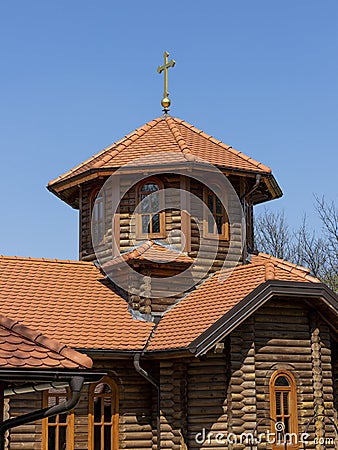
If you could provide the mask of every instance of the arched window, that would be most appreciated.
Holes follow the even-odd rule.
[[[93,245],[97,245],[103,242],[104,234],[104,196],[102,191],[98,191],[93,195],[92,208],[92,217],[91,221],[92,235],[92,239]]]
[[[205,237],[217,238],[227,240],[229,239],[229,223],[225,209],[222,203],[215,193],[208,189],[204,189],[204,202],[207,207],[204,218],[204,233]]]
[[[91,386],[89,396],[89,417],[88,424],[89,428],[88,435],[88,450],[117,450],[119,437],[118,432],[118,393],[116,384],[110,379],[106,377],[100,382]]]
[[[140,211],[137,217],[138,222],[137,227],[137,233],[138,237],[146,237],[150,238],[155,237],[165,237],[165,212],[160,210],[163,205],[163,200],[160,181],[155,180],[148,180],[139,186],[138,193],[138,205],[140,202]]]
[[[42,450],[74,450],[74,413],[72,412],[57,415],[43,420],[42,429]],[[44,408],[53,406],[66,401],[70,395],[69,390],[63,388],[61,389],[51,389],[48,391],[44,391],[43,396],[43,406]]]
[[[272,427],[272,431],[275,435],[275,441],[274,448],[284,448],[285,442],[287,442],[287,448],[298,449],[298,422],[297,403],[296,384],[293,375],[287,371],[282,371],[278,370],[272,376],[270,382],[270,413],[273,420]]]

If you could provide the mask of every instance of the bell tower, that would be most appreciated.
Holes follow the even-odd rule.
[[[254,248],[253,223],[253,209],[254,205],[280,197],[282,193],[270,168],[206,133],[185,121],[169,115],[168,70],[175,66],[175,60],[168,60],[169,54],[164,52],[164,65],[158,67],[158,73],[164,72],[163,115],[143,125],[123,138],[49,183],[48,189],[79,212],[80,240],[79,258],[85,261],[96,261],[111,280],[124,294],[134,312],[153,318],[165,312],[177,299],[200,283],[212,272],[231,268],[238,264],[245,264],[248,255]]]

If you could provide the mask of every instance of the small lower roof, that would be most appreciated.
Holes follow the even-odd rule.
[[[128,263],[139,262],[156,263],[168,266],[168,264],[179,265],[189,265],[193,263],[193,259],[187,255],[171,247],[163,245],[163,243],[157,243],[151,240],[148,240],[102,265],[102,269],[106,272],[108,272],[124,262]]]
[[[128,310],[128,303],[112,289],[110,283],[92,263],[86,262],[1,256],[0,261],[0,314],[4,314],[25,325],[39,330],[44,334],[70,347],[81,349],[103,349],[127,351],[143,349],[155,324],[134,319]]]
[[[0,314],[0,369],[73,369],[88,369],[92,367],[93,361],[86,355],[78,352],[45,336],[41,333],[31,329],[5,316]]]
[[[319,280],[309,275],[309,269],[308,269],[262,253],[252,256],[251,263],[238,266],[228,274],[217,272],[168,311],[162,318],[158,325],[151,341],[147,347],[149,351],[160,351],[184,348],[188,346],[225,314],[232,310],[235,306],[257,287],[269,280],[275,280],[297,282],[306,282],[319,283]]]

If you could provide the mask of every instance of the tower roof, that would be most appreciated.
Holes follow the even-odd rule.
[[[48,185],[49,190],[73,206],[77,206],[72,197],[79,184],[85,181],[101,176],[107,176],[125,164],[131,164],[133,160],[146,156],[156,155],[160,152],[168,152],[168,159],[165,163],[170,163],[169,153],[177,153],[177,158],[172,162],[183,161],[191,161],[195,157],[201,158],[218,167],[226,170],[230,173],[261,174],[268,187],[272,199],[281,196],[281,191],[273,176],[270,168],[228,145],[216,139],[183,120],[165,115],[145,124],[126,136],[62,175],[51,181]]]

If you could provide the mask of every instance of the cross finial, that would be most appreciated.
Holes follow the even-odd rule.
[[[167,113],[169,110],[170,103],[168,88],[168,71],[170,67],[174,67],[175,63],[173,59],[168,62],[169,53],[166,51],[163,56],[164,56],[164,65],[158,67],[157,71],[160,75],[164,70],[164,87],[163,98],[161,102],[161,104],[163,108],[164,113]]]

